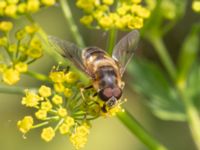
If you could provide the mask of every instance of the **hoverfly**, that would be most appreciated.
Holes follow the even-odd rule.
[[[104,107],[110,108],[116,105],[118,101],[122,95],[122,91],[124,86],[124,82],[122,81],[122,77],[124,73],[126,67],[128,63],[133,55],[134,49],[136,49],[139,38],[139,33],[137,30],[133,30],[133,31],[129,33],[120,40],[116,45],[113,50],[112,57],[108,55],[106,51],[105,51],[100,48],[92,46],[93,47],[88,47],[83,49],[79,48],[74,44],[66,41],[61,40],[55,37],[49,37],[50,43],[59,48],[63,52],[65,57],[73,62],[75,66],[87,74],[92,80],[92,85],[96,91],[99,98],[105,102]]]

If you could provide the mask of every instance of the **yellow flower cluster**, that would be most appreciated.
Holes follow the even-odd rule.
[[[75,132],[70,135],[70,140],[77,150],[78,149],[83,148],[85,145],[87,141],[87,137],[89,133],[89,129],[90,127],[86,124],[85,123],[79,126],[75,129]]]
[[[36,12],[42,7],[48,7],[54,5],[56,2],[56,0],[22,0],[1,0],[0,3],[0,16],[16,17],[23,14],[35,13]]]
[[[145,7],[141,5],[141,0],[124,0],[120,1],[108,0],[77,0],[76,5],[79,8],[83,10],[85,14],[80,20],[81,23],[91,28],[101,28],[105,29],[105,30],[114,28],[122,30],[126,30],[139,29],[143,27],[143,25],[144,19],[148,18],[150,15],[150,11]],[[114,8],[116,5],[116,9],[113,10],[113,6]]]
[[[200,13],[200,0],[193,0],[192,4],[192,8],[195,12]]]
[[[85,146],[89,133],[89,122],[94,119],[101,116],[114,116],[118,112],[122,110],[120,104],[116,107],[107,110],[108,112],[104,112],[100,109],[103,105],[105,103],[96,96],[93,96],[95,92],[94,89],[85,90],[81,89],[79,85],[81,84],[78,74],[72,71],[61,70],[57,67],[54,67],[50,73],[49,78],[51,82],[51,87],[49,86],[43,85],[36,91],[25,90],[25,95],[22,99],[22,105],[27,107],[36,109],[34,116],[39,124],[34,124],[33,117],[29,116],[25,116],[24,119],[20,120],[17,124],[20,131],[25,134],[31,129],[39,127],[45,126],[41,133],[41,138],[47,142],[51,141],[55,137],[57,129],[60,134],[69,136],[69,139],[76,149],[79,149]]]
[[[4,53],[0,53],[0,55],[3,59],[1,60],[0,67],[0,74],[2,77],[3,82],[9,85],[12,85],[16,83],[20,80],[20,74],[23,73],[27,72],[28,68],[28,64],[41,57],[42,55],[42,44],[38,38],[35,35],[39,28],[35,25],[28,25],[23,28],[19,30],[15,33],[15,37],[16,41],[12,42],[10,35],[10,31],[12,30],[13,26],[12,22],[8,21],[1,21],[0,24],[0,34],[1,32],[0,41],[0,49],[3,49],[1,50],[6,52]]]

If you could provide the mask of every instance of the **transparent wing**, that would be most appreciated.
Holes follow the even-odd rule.
[[[79,48],[74,44],[67,41],[65,41],[53,36],[49,36],[48,38],[50,43],[55,49],[57,51],[63,56],[70,60],[73,64],[84,72],[86,72],[86,68],[84,67],[81,55],[82,55],[82,49]]]
[[[120,66],[120,70],[121,76],[122,76],[124,72],[127,65],[132,57],[134,53],[135,48],[136,49],[139,39],[139,31],[137,30],[133,30],[133,31],[129,33],[120,40],[116,45],[113,50],[112,58],[116,60],[119,64]]]

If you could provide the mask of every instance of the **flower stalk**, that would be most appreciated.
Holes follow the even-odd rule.
[[[167,148],[162,145],[149,134],[138,122],[128,111],[123,111],[125,112],[119,112],[117,115],[118,119],[128,128],[131,132],[132,133],[144,144],[151,150],[167,150]]]
[[[81,47],[85,47],[84,41],[78,30],[78,29],[73,19],[71,11],[69,7],[68,2],[67,0],[60,0],[60,2],[61,8],[65,17],[68,22],[69,25],[72,32],[71,32],[73,36],[73,37],[78,45]]]
[[[155,50],[159,56],[160,58],[160,59],[168,72],[173,81],[177,80],[176,79],[176,75],[177,75],[176,69],[171,59],[170,58],[169,54],[164,44],[162,39],[160,38],[162,37],[156,36],[152,36],[149,38],[148,39],[152,44],[154,46]]]

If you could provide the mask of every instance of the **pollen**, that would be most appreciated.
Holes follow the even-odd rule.
[[[55,132],[52,127],[48,127],[43,129],[41,134],[41,138],[47,142],[51,141],[55,135]]]
[[[25,134],[26,133],[32,128],[34,121],[33,123],[33,118],[30,116],[25,116],[23,119],[18,121],[17,124],[18,127],[21,132]]]

